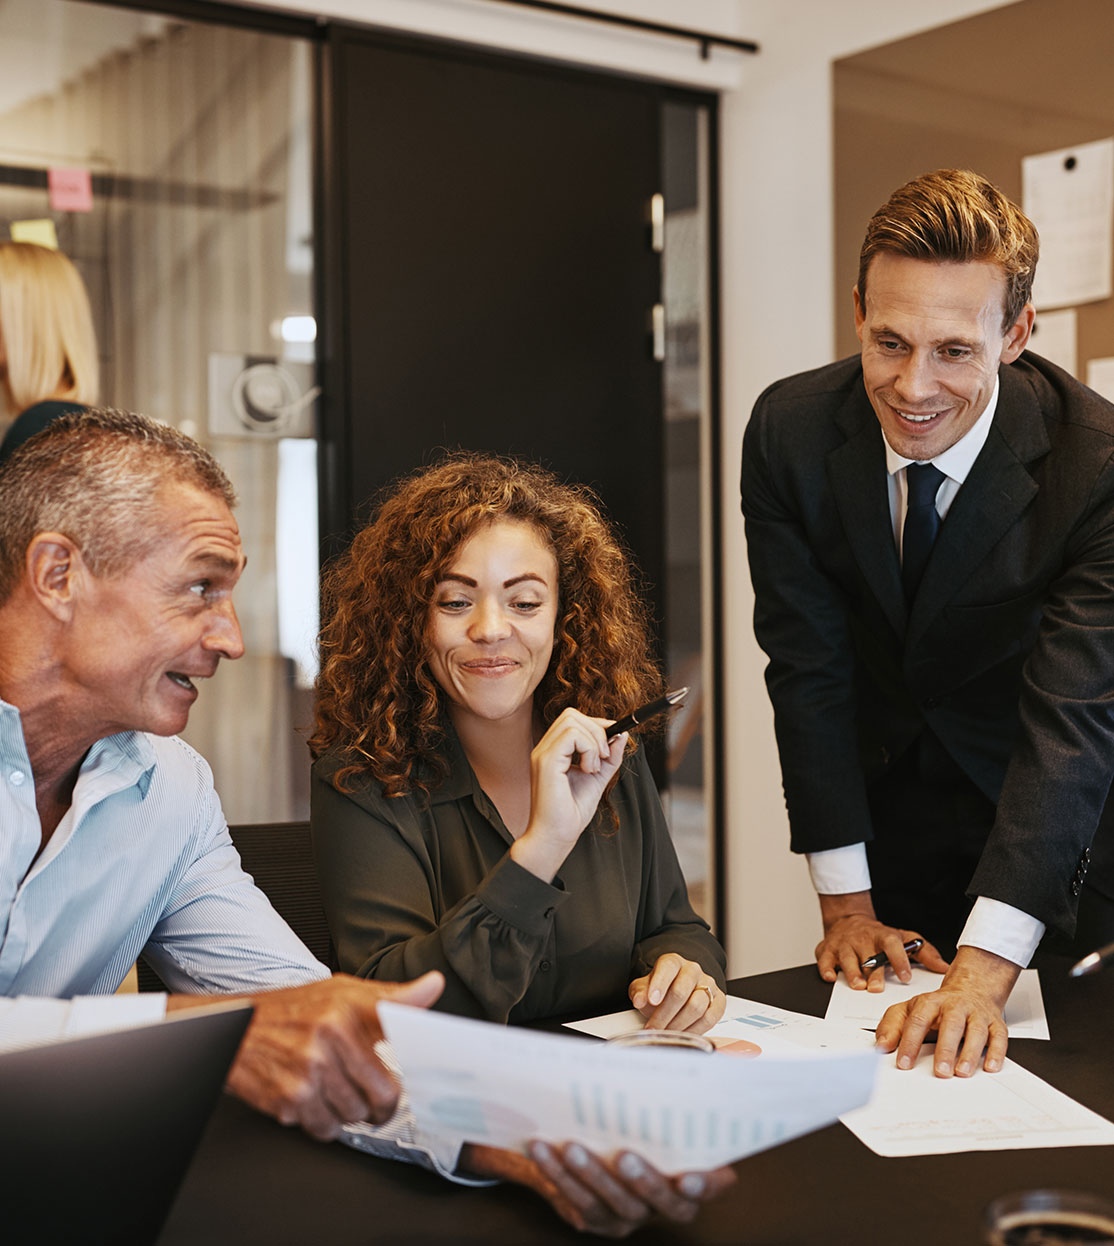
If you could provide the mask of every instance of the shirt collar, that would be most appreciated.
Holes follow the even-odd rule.
[[[996,377],[994,389],[986,407],[973,426],[953,445],[931,460],[945,475],[960,485],[964,482],[988,437],[999,396],[1000,379]],[[892,476],[916,460],[907,459],[893,450],[883,435],[888,475]]]
[[[429,801],[434,805],[455,801],[480,791],[479,786],[456,733],[450,722],[445,723],[445,759],[448,763],[449,769],[445,779],[430,791]]]
[[[144,733],[127,731],[95,741],[84,758],[79,772],[80,776],[119,770],[121,778],[128,784],[134,783],[144,798],[150,784],[156,761],[154,746]],[[0,760],[29,765],[22,729],[21,715],[18,707],[0,700]]]

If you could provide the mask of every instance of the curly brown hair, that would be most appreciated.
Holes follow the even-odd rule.
[[[535,706],[546,726],[570,704],[591,716],[612,717],[660,694],[665,686],[654,658],[653,632],[631,560],[588,488],[566,485],[543,468],[492,455],[458,452],[401,480],[388,494],[375,515],[323,577],[323,614],[315,728],[308,742],[314,758],[332,750],[340,761],[332,781],[342,790],[350,790],[350,780],[373,776],[391,797],[417,789],[428,792],[448,771],[442,755],[447,719],[442,691],[430,669],[426,627],[437,587],[464,542],[486,523],[503,518],[530,522],[554,552],[558,569],[558,611],[551,662],[535,694]]]

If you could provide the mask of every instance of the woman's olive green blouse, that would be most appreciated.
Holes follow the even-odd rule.
[[[513,1023],[629,1007],[628,982],[648,972],[661,954],[675,952],[699,963],[723,988],[725,955],[705,924],[692,910],[658,795],[640,750],[625,760],[610,799],[620,821],[616,831],[601,812],[581,836],[552,884],[543,882],[508,857],[512,840],[496,809],[480,787],[459,744],[452,732],[445,748],[451,773],[429,798],[419,794],[387,799],[373,780],[344,795],[330,782],[337,761],[323,756],[313,767],[311,826],[324,902],[342,970],[377,979],[402,982],[436,968],[446,976],[446,989],[437,1007],[454,1013]]]

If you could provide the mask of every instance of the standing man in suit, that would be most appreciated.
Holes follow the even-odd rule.
[[[918,933],[928,940],[917,959],[944,975],[939,989],[887,1010],[877,1043],[910,1068],[927,1033],[938,1030],[935,1072],[963,1075],[1000,1068],[1006,1048],[1004,1001],[1046,931],[1087,949],[1114,938],[1114,856],[1098,828],[1114,772],[1114,408],[1058,368],[1024,351],[1035,319],[1031,293],[1039,243],[1033,223],[988,181],[970,172],[947,170],[924,176],[896,191],[868,225],[853,298],[861,355],[776,383],[759,398],[743,442],[742,501],[756,602],[755,632],[770,661],[767,669],[794,850],[807,854],[824,926],[816,963],[828,981],[841,969],[853,987],[882,990],[884,971],[863,972],[862,961],[884,951],[901,979],[911,976],[902,943]]]

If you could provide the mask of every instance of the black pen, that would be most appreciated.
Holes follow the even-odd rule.
[[[879,952],[861,962],[861,970],[871,970],[889,964],[889,958],[885,952]],[[903,948],[907,955],[912,955],[922,948],[924,941],[918,937],[904,943]]]
[[[1070,976],[1077,977],[1095,972],[1103,966],[1114,961],[1114,943],[1111,943],[1089,954],[1074,965],[1070,971]]]
[[[682,701],[689,691],[688,687],[682,687],[635,709],[606,728],[606,737],[609,741],[618,735],[640,725],[649,719],[674,707]]]

